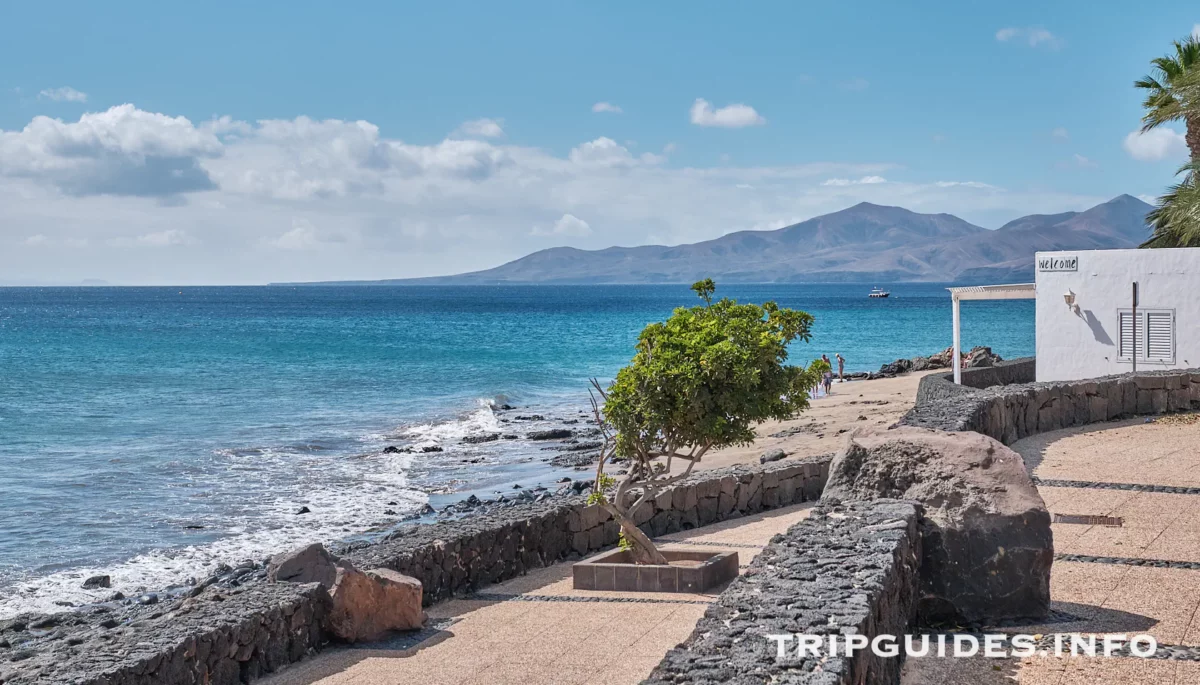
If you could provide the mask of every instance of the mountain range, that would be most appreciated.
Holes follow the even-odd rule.
[[[921,214],[901,208],[863,203],[773,231],[737,231],[709,241],[675,246],[610,247],[599,251],[560,247],[542,250],[488,270],[441,277],[360,282],[374,284],[660,283],[689,283],[708,276],[720,283],[813,282],[899,282],[912,281],[994,283],[1033,281],[1033,259],[1036,251],[1134,248],[1150,236],[1144,219],[1151,206],[1132,196],[1122,195],[1085,211],[1021,217],[991,231],[949,214]]]

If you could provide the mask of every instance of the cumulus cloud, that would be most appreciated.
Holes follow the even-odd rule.
[[[1033,27],[1009,27],[998,30],[995,35],[996,40],[1002,42],[1023,42],[1032,47],[1043,47],[1054,49],[1062,47],[1064,41],[1043,27],[1035,26]]]
[[[87,101],[87,94],[70,87],[65,86],[63,87],[40,90],[39,99],[46,99],[58,102],[77,102],[81,103]]]
[[[753,107],[740,103],[732,104],[714,110],[710,102],[701,98],[697,98],[690,109],[690,122],[695,125],[709,127],[740,128],[751,126],[764,125],[767,121]]]
[[[165,196],[216,188],[200,161],[222,155],[223,145],[212,132],[196,128],[188,119],[143,111],[127,103],[102,112],[83,114],[78,122],[69,123],[43,116],[35,117],[22,131],[0,131],[0,176],[14,176],[41,180],[53,185],[66,194],[79,196],[96,195]]]
[[[21,244],[30,247],[46,247],[85,248],[89,245],[89,241],[85,238],[51,238],[44,234],[36,234],[30,236],[23,240]]]
[[[125,106],[67,122],[38,117],[22,130],[0,132],[0,258],[0,279],[68,283],[95,276],[122,283],[227,283],[425,276],[487,268],[545,247],[548,240],[584,248],[658,243],[675,244],[710,239],[734,230],[778,227],[866,200],[928,212],[950,212],[984,225],[996,225],[1020,215],[1085,208],[1105,199],[1037,189],[1008,190],[973,181],[904,182],[894,164],[825,162],[745,167],[734,162],[676,167],[605,136],[583,141],[565,153],[485,139],[449,139],[416,145],[367,121],[319,120],[303,117],[246,122],[222,116],[202,123]],[[134,170],[161,160],[186,160],[185,172],[137,185]],[[96,176],[102,171],[122,178],[122,192],[107,192]]]
[[[843,178],[831,178],[821,183],[822,186],[831,187],[858,185],[868,185],[886,183],[887,179],[877,175],[868,175],[855,180]]]
[[[152,232],[132,237],[119,237],[108,240],[108,244],[119,247],[140,247],[159,248],[180,245],[195,245],[198,241],[182,229],[167,229],[160,231]]]
[[[535,226],[531,233],[538,236],[583,237],[591,235],[592,229],[587,222],[569,213],[564,215],[559,219],[548,229],[540,226]]]
[[[1169,128],[1159,127],[1143,133],[1139,130],[1129,133],[1125,138],[1123,144],[1124,149],[1135,159],[1141,161],[1157,161],[1167,159],[1183,159],[1187,157],[1187,148],[1184,135]]]
[[[623,108],[608,102],[597,102],[592,107],[592,112],[597,113],[613,113],[618,114],[623,113]]]
[[[495,138],[503,136],[504,132],[502,126],[504,120],[498,120],[485,118],[475,120],[466,122],[461,125],[457,131],[461,135],[472,137],[476,137]]]
[[[1057,127],[1052,130],[1051,135],[1056,138],[1063,139],[1069,139],[1069,134],[1068,130],[1064,127]]]

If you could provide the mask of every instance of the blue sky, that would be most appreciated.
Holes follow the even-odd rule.
[[[484,268],[542,247],[691,242],[746,228],[772,228],[867,200],[929,212],[948,211],[991,228],[1022,214],[1084,208],[1122,193],[1151,197],[1167,185],[1184,154],[1177,135],[1127,139],[1138,126],[1141,100],[1130,83],[1148,71],[1149,61],[1200,24],[1195,3],[1165,2],[1145,11],[1123,2],[959,2],[901,3],[460,3],[81,3],[5,5],[0,46],[0,275],[0,282],[71,282],[94,277],[121,283],[248,283],[294,279],[402,277]]]

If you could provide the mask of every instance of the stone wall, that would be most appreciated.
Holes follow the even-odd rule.
[[[326,644],[330,637],[321,625],[329,609],[329,595],[319,586],[250,582],[237,588],[197,588],[194,598],[163,598],[162,603],[144,607],[129,599],[112,607],[99,606],[51,616],[28,616],[0,623],[0,685],[24,685],[28,683],[103,685],[228,685],[245,682],[299,660]],[[397,529],[381,542],[349,544],[336,551],[360,568],[390,568],[422,580],[426,604],[465,594],[562,560],[577,558],[616,544],[619,528],[604,509],[588,505],[581,495],[513,506],[495,513]],[[703,471],[671,487],[634,517],[648,534],[657,536],[818,498],[828,477],[829,456]]]
[[[1036,378],[1036,361],[1034,357],[1026,357],[1000,362],[993,366],[962,369],[961,374],[962,385],[956,385],[953,381],[953,372],[932,374],[923,377],[919,384],[917,395],[917,403],[928,402],[949,397],[954,397],[974,389],[982,389],[994,386],[1034,382]]]
[[[361,568],[389,568],[422,580],[427,604],[522,575],[526,571],[567,559],[581,557],[616,544],[620,530],[609,514],[598,505],[587,506],[582,495],[563,502],[531,504],[486,515],[428,525],[407,525],[390,534],[386,541],[344,551],[343,556]],[[791,504],[818,499],[828,476],[828,457],[806,460],[791,459],[759,466],[739,466],[703,471],[673,486],[635,513],[634,519],[649,535],[658,536]]]
[[[795,657],[795,651],[781,660],[777,655],[778,646],[765,635],[801,632],[823,635],[863,634],[869,638],[879,634],[904,635],[915,614],[921,558],[920,509],[915,503],[884,499],[841,506],[835,502],[822,502],[809,517],[773,539],[742,576],[735,580],[708,609],[685,644],[671,650],[643,685],[734,683],[784,683],[822,685],[898,684],[902,660],[881,658],[864,649],[852,657]]]
[[[1119,375],[1081,381],[1065,382],[1026,383],[988,387],[983,389],[963,388],[948,393],[936,392],[938,387],[931,382],[930,391],[918,396],[916,405],[901,420],[902,424],[954,431],[975,431],[1009,444],[1027,436],[1068,427],[1112,420],[1135,415],[1159,414],[1200,408],[1200,368]]]
[[[57,614],[50,619],[54,624],[34,630],[48,640],[31,649],[10,644],[32,628],[21,622],[10,622],[0,633],[0,639],[17,648],[7,655],[0,649],[0,684],[42,683],[80,685],[235,685],[276,670],[310,655],[326,641],[321,627],[331,600],[321,585],[263,584],[223,593],[207,592],[125,624],[117,624],[108,612]]]

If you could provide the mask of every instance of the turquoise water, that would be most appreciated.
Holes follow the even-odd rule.
[[[576,415],[585,402],[588,377],[610,378],[629,358],[640,327],[696,300],[685,286],[512,286],[490,287],[0,288],[0,617],[24,610],[55,610],[55,601],[85,602],[98,596],[80,589],[80,578],[99,571],[113,575],[114,589],[159,588],[199,575],[218,562],[260,557],[300,541],[343,539],[380,526],[444,493],[546,483],[562,475],[543,464],[544,453],[523,441],[462,445],[461,437],[506,429],[488,406],[494,402],[532,408],[551,420]],[[850,371],[875,370],[885,361],[943,350],[950,342],[950,300],[942,285],[900,283],[886,300],[866,299],[867,287],[848,285],[721,286],[717,294],[807,310],[817,318],[812,343],[793,346],[794,362],[841,352]],[[1033,354],[1032,301],[964,303],[963,347],[986,343],[1006,357]],[[441,454],[383,454],[387,445],[442,446]]]

